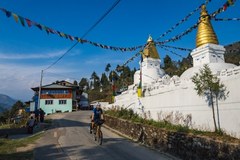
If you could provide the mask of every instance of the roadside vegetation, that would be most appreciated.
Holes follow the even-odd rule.
[[[174,131],[183,133],[196,135],[201,136],[205,136],[214,139],[222,140],[223,141],[236,142],[240,143],[240,140],[225,134],[223,131],[218,132],[200,131],[202,130],[191,129],[187,126],[177,125],[171,123],[165,120],[161,121],[155,121],[152,119],[148,119],[140,117],[140,116],[131,109],[119,108],[121,109],[112,109],[105,111],[105,114],[111,116],[116,117],[122,119],[128,120],[135,123],[140,123],[144,125],[148,125],[153,126],[159,128],[165,129],[170,131]]]
[[[8,110],[4,110],[4,111],[0,113],[0,129],[13,128],[20,128],[24,126],[25,126],[29,116],[29,115],[30,114],[25,112],[26,105],[22,104],[24,103],[20,101],[18,101]]]
[[[26,150],[22,152],[17,152],[17,148],[22,147],[26,147],[30,144],[32,144],[38,139],[42,136],[42,133],[38,134],[37,134],[30,137],[19,139],[14,140],[10,139],[0,139],[0,159],[13,160],[28,160],[33,159],[33,149]]]
[[[0,160],[32,160],[33,158],[33,148],[35,141],[41,137],[43,132],[39,132],[41,128],[37,128],[35,134],[27,137],[26,138],[16,139],[8,139],[8,135],[1,135],[0,133]],[[17,101],[9,110],[5,110],[1,113],[0,114],[0,130],[9,129],[14,129],[18,130],[18,128],[20,128],[25,127],[27,122],[29,118],[29,113],[25,112],[26,106],[21,101]],[[52,122],[52,120],[50,119],[45,119],[45,121],[44,122],[49,124],[49,126]]]

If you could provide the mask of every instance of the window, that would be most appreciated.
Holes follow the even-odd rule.
[[[59,100],[59,104],[66,104],[68,102],[65,100]]]
[[[45,105],[52,105],[53,104],[53,100],[45,100]]]
[[[42,94],[48,94],[52,95],[55,94],[69,94],[69,90],[42,90],[42,92],[41,90]]]

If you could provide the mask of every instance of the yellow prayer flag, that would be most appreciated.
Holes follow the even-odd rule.
[[[15,23],[18,23],[18,19],[19,19],[18,15],[17,15],[14,13],[12,13],[13,16],[15,21],[17,22]]]

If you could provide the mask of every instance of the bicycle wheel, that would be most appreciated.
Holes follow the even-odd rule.
[[[100,130],[99,129],[97,137],[97,141],[99,145],[102,145],[103,135],[102,136],[102,131]]]

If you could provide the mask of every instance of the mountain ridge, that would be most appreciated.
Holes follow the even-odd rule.
[[[3,94],[0,93],[0,112],[4,110],[4,109],[8,109],[12,107],[13,105],[14,104],[18,101],[14,99],[7,95]]]

